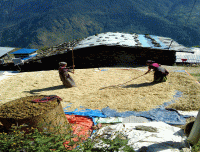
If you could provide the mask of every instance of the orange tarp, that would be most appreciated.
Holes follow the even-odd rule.
[[[69,123],[72,124],[72,128],[73,132],[74,135],[78,135],[72,139],[74,142],[78,142],[77,141],[81,142],[85,140],[90,137],[91,134],[93,130],[92,127],[94,124],[91,118],[85,116],[73,115],[69,115],[65,114],[65,115],[67,118]],[[71,142],[69,141],[67,141],[63,143],[66,148],[72,149],[73,148],[67,145]],[[72,147],[74,148],[77,146],[75,145]],[[78,140],[82,140],[80,141]]]

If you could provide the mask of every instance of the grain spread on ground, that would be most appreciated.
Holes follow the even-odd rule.
[[[144,111],[149,110],[172,100],[177,90],[181,91],[185,94],[174,104],[170,107],[182,110],[198,110],[200,97],[199,98],[200,90],[200,85],[196,84],[193,78],[185,73],[175,72],[170,72],[167,82],[152,84],[153,78],[153,72],[144,76],[138,78],[136,78],[141,75],[145,72],[135,69],[124,70],[119,68],[104,68],[104,70],[93,69],[76,69],[75,74],[71,74],[77,86],[72,88],[65,88],[60,80],[58,70],[31,72],[21,73],[0,82],[1,88],[0,86],[1,97],[0,95],[1,104],[23,97],[35,95],[56,95],[62,98],[61,103],[63,107],[70,106],[67,110],[72,111],[77,108],[81,110],[80,106],[91,109],[101,109],[108,106],[112,109],[116,109],[118,111]],[[116,85],[124,83],[134,78],[136,79],[121,86],[113,87],[106,87],[109,86]]]

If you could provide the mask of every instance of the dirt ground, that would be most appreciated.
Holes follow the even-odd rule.
[[[72,111],[77,108],[81,110],[80,106],[91,109],[101,109],[108,106],[112,109],[116,109],[118,111],[144,111],[149,110],[172,100],[177,90],[183,93],[182,97],[175,101],[177,102],[169,106],[170,108],[174,108],[178,110],[188,111],[193,110],[198,110],[200,106],[200,86],[195,79],[187,73],[179,72],[172,72],[176,70],[186,70],[190,73],[198,73],[200,69],[199,67],[187,67],[163,66],[170,72],[167,82],[156,84],[152,84],[153,78],[153,72],[144,76],[140,77],[147,69],[147,67],[140,67],[141,70],[135,69],[125,69],[117,67],[115,68],[100,68],[100,71],[96,68],[86,69],[75,69],[75,74],[70,74],[76,83],[77,87],[69,88],[65,88],[60,80],[59,75],[57,70],[34,72],[27,72],[18,74],[0,82],[0,87],[1,97],[0,95],[1,104],[23,97],[35,95],[57,95],[63,99],[61,103],[63,107],[70,106],[67,110]],[[113,86],[113,85],[125,84],[121,86]],[[126,83],[127,81],[131,82]]]

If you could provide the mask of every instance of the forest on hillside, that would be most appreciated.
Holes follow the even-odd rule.
[[[169,37],[173,39],[179,43],[189,47],[199,45],[200,33],[200,29],[199,25],[200,21],[199,16],[200,2],[197,1],[194,6],[194,1],[180,0],[151,0],[153,1],[145,0],[128,0],[124,1],[120,0],[72,0],[51,0],[47,1],[43,0],[2,0],[0,3],[1,8],[0,13],[1,13],[0,20],[0,46],[1,46],[36,48],[47,47],[74,40],[72,39],[81,39],[98,33],[111,32],[119,32],[156,35],[160,36]]]

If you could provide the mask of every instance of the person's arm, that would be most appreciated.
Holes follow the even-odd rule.
[[[75,65],[69,67],[65,67],[69,70],[67,71],[70,72],[74,74],[74,73],[71,68],[75,67]]]
[[[165,74],[168,75],[169,75],[169,73],[165,68]]]
[[[150,66],[149,68],[148,66],[148,71],[144,74],[148,74],[151,70]]]

